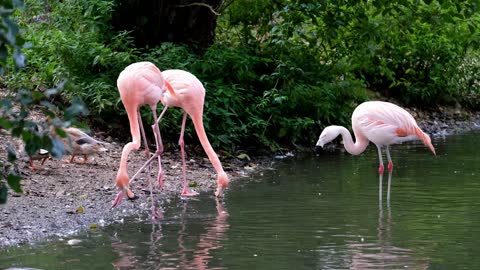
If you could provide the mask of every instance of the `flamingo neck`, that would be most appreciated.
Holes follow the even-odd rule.
[[[367,139],[362,136],[355,134],[356,138],[356,142],[354,142],[350,133],[345,127],[339,126],[339,133],[342,135],[344,146],[347,152],[353,155],[358,155],[365,151],[365,150],[369,143],[368,139]]]
[[[140,115],[138,111],[133,112],[133,111],[128,114],[128,116],[130,125],[130,129],[132,137],[132,141],[128,143],[123,147],[119,169],[118,174],[127,172],[127,165],[128,157],[131,151],[133,150],[137,150],[140,148],[141,144],[141,139],[140,126],[139,121],[141,121],[142,120],[136,117],[140,117]],[[143,125],[142,128],[143,130]]]
[[[217,155],[213,149],[208,139],[204,128],[203,121],[201,117],[199,117],[191,115],[192,120],[199,139],[202,146],[214,168],[218,175],[219,175],[225,172],[224,171],[220,161]]]

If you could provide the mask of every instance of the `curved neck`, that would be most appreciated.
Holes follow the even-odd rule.
[[[358,155],[365,151],[365,150],[369,143],[369,140],[360,135],[356,134],[355,133],[356,138],[356,142],[354,144],[352,137],[350,133],[345,127],[339,126],[339,133],[342,135],[344,146],[347,152],[353,155]]]
[[[190,115],[192,119],[198,137],[202,145],[202,146],[214,168],[218,175],[219,174],[224,173],[224,171],[220,161],[217,155],[213,149],[206,135],[204,128],[203,122],[201,116],[200,118],[193,115]]]

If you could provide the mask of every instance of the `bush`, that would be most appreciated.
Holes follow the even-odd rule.
[[[458,102],[467,107],[478,108],[479,84],[475,76],[478,72],[478,28],[480,17],[475,5],[468,1],[346,1],[265,1],[241,0],[230,2],[219,17],[215,44],[199,56],[181,44],[164,43],[156,48],[133,48],[129,33],[112,31],[110,22],[114,1],[93,0],[50,2],[27,0],[27,11],[19,15],[30,47],[24,51],[28,60],[26,68],[20,71],[9,68],[7,80],[8,87],[44,90],[68,78],[60,104],[66,103],[75,96],[81,96],[91,110],[91,120],[109,130],[128,130],[128,122],[116,88],[116,78],[124,67],[135,61],[152,61],[162,70],[177,68],[190,71],[202,81],[207,91],[204,114],[204,124],[214,147],[234,152],[240,149],[266,149],[273,151],[304,145],[311,146],[322,127],[331,124],[349,124],[351,113],[356,105],[367,99],[366,88],[398,99],[405,104],[420,106],[444,105]],[[161,123],[162,137],[168,142],[177,142],[182,111],[170,110]],[[196,138],[192,125],[187,125],[186,140],[193,143]],[[142,108],[142,115],[151,123],[151,111]]]

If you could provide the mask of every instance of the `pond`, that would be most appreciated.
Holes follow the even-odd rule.
[[[419,142],[392,146],[392,157],[395,165],[392,177],[391,200],[386,202],[387,172],[383,180],[383,199],[379,201],[379,180],[376,148],[371,144],[365,153],[355,157],[339,152],[279,160],[273,168],[251,177],[233,182],[222,201],[218,201],[210,194],[201,194],[198,198],[185,201],[174,199],[165,206],[163,220],[153,223],[144,217],[132,217],[121,222],[60,241],[51,241],[0,250],[0,268],[73,269],[379,269],[479,269],[480,258],[477,254],[480,243],[480,201],[478,197],[480,189],[480,157],[475,146],[480,137],[480,132],[434,139],[437,156],[433,156],[431,152]]]

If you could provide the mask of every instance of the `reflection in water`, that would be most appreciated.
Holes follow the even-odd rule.
[[[117,239],[112,239],[112,245],[111,243],[112,248],[118,255],[118,259],[112,262],[112,267],[113,265],[115,269],[133,269],[138,262],[138,259],[133,255],[134,247],[129,245],[126,243],[122,243],[121,240]]]
[[[376,243],[352,243],[346,244],[351,253],[351,258],[350,269],[429,269],[429,258],[422,258],[421,255],[415,254],[415,251],[411,249],[399,247],[392,244],[393,240],[393,235],[392,227],[394,223],[392,220],[392,213],[390,205],[387,202],[386,214],[385,218],[382,204],[380,201],[379,208],[377,231],[377,238]],[[391,173],[389,173],[389,183],[391,179]]]
[[[178,247],[173,252],[169,252],[164,249],[162,241],[167,241],[166,236],[162,230],[162,226],[166,226],[161,221],[157,223],[152,223],[152,230],[150,234],[149,249],[148,255],[144,262],[140,262],[138,258],[134,255],[135,247],[123,242],[117,237],[112,240],[112,249],[118,254],[118,258],[111,264],[117,269],[135,269],[142,265],[154,264],[156,266],[160,264],[162,269],[223,269],[223,267],[217,266],[212,266],[211,263],[215,258],[213,252],[223,247],[222,243],[229,228],[228,218],[229,214],[223,204],[216,198],[216,218],[210,222],[202,223],[206,230],[206,232],[198,236],[198,242],[190,249],[192,239],[191,232],[187,230],[189,225],[187,210],[188,201],[182,201],[182,210],[180,216],[180,227],[177,233],[177,241]]]
[[[480,156],[473,146],[478,142],[480,134],[468,136],[451,136],[447,142],[435,142],[439,154],[434,158],[425,152],[422,145],[411,144],[396,153],[397,165],[394,176],[384,174],[380,180],[373,170],[377,165],[376,155],[365,155],[355,158],[348,155],[330,155],[283,160],[271,169],[251,179],[233,182],[230,191],[223,201],[228,210],[222,209],[223,205],[206,196],[198,200],[192,199],[185,203],[175,200],[164,204],[165,217],[155,222],[128,217],[123,224],[117,224],[76,236],[82,242],[69,246],[66,239],[17,248],[0,250],[0,269],[16,267],[46,269],[64,269],[66,264],[71,269],[201,269],[306,269],[426,269],[479,269],[480,259],[477,252],[480,245],[480,201],[478,195],[480,188]],[[378,205],[379,184],[384,178],[383,198]],[[389,200],[387,178],[393,185],[390,192],[395,192]]]
[[[392,172],[388,172],[387,192],[387,204],[389,207],[390,203],[390,196],[391,186],[392,176]],[[382,198],[383,188],[382,189],[383,183],[383,174],[379,174],[379,205],[381,209],[382,202]]]

